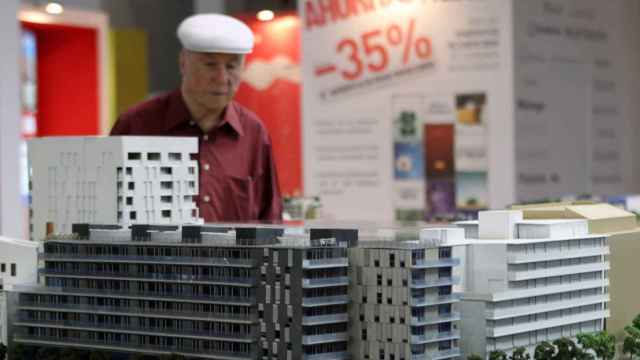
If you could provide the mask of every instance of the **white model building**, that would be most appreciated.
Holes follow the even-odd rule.
[[[122,224],[170,224],[199,222],[197,209],[193,197],[198,194],[197,139],[184,137],[148,137],[127,136],[123,137],[52,137],[29,140],[30,187],[31,191],[30,218],[30,229],[31,239],[42,240],[46,233],[46,223],[52,222],[56,233],[71,233],[71,223]]]
[[[7,333],[7,308],[5,291],[12,289],[14,285],[32,285],[37,283],[38,271],[38,248],[39,244],[31,241],[13,239],[0,236],[0,340],[4,345],[8,344]]]
[[[590,235],[586,220],[523,220],[522,211],[488,211],[479,213],[479,221],[462,222],[457,224],[465,229],[466,236],[470,243],[467,248],[465,270],[465,290],[461,303],[463,357],[476,353],[484,358],[491,350],[503,350],[509,353],[516,347],[523,346],[532,354],[536,345],[543,341],[552,341],[561,337],[574,337],[579,333],[595,332],[603,329],[605,319],[609,317],[608,270],[609,270],[607,237],[603,235]]]

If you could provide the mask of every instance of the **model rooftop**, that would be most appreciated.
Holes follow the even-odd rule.
[[[272,226],[248,227],[248,226],[232,228],[216,226],[184,225],[180,226],[172,225],[146,225],[140,224],[127,227],[115,225],[72,224],[72,234],[56,234],[47,236],[46,241],[67,242],[87,242],[105,244],[120,244],[133,243],[143,245],[157,245],[180,244],[193,246],[266,247],[308,247],[346,246],[357,240],[357,230],[349,229],[307,229],[278,227]]]

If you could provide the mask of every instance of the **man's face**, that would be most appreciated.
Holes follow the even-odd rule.
[[[182,75],[183,86],[183,90],[188,92],[189,96],[196,101],[202,106],[213,109],[223,108],[231,101],[237,90],[240,82],[242,69],[244,62],[244,56],[240,54],[208,53],[193,52],[186,50],[182,50],[180,57],[180,67]]]

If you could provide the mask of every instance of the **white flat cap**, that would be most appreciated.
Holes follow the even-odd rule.
[[[189,17],[182,21],[177,30],[177,35],[184,49],[198,52],[219,53],[245,54],[252,52],[254,41],[252,32],[248,26],[242,22],[232,17],[220,14],[198,14]]]

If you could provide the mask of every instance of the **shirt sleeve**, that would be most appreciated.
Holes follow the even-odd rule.
[[[282,198],[280,192],[277,172],[273,156],[271,143],[269,143],[264,145],[263,149],[264,167],[262,176],[260,177],[260,181],[262,181],[261,188],[263,189],[259,214],[259,220],[265,221],[278,222],[282,220],[283,204]]]

